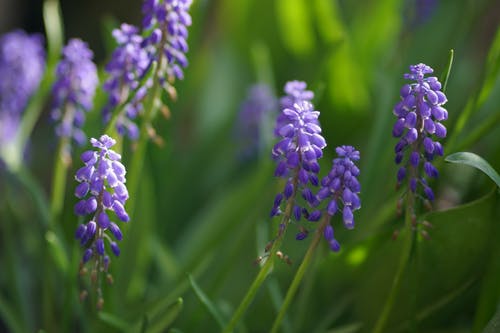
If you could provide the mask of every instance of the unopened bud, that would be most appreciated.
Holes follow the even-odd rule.
[[[420,232],[423,238],[427,240],[430,240],[431,239],[429,233],[425,230],[421,230]]]
[[[114,283],[114,280],[111,274],[107,274],[106,279],[108,284],[111,285]]]
[[[433,210],[432,209],[432,206],[429,200],[425,199],[427,200],[424,200],[424,207],[429,211]]]
[[[402,214],[403,200],[401,197],[399,200],[398,198],[396,209],[396,213],[399,218]]]
[[[164,105],[162,105],[162,108],[161,106],[160,110],[165,119],[170,119],[171,115],[171,112],[168,106]]]
[[[92,269],[90,278],[92,283],[96,283],[97,281],[97,271],[96,269]]]
[[[80,302],[82,302],[88,297],[88,293],[87,290],[82,290],[79,295]]]
[[[284,256],[282,252],[281,251],[277,251],[276,254],[276,255],[279,259],[283,259]]]
[[[394,240],[394,241],[398,238],[400,231],[398,230],[394,230],[393,234],[392,235],[392,240]]]
[[[411,217],[411,224],[414,229],[417,225],[417,218],[415,214],[412,214]]]
[[[427,221],[423,221],[422,224],[425,228],[430,228],[428,229],[433,228],[434,228],[433,224],[431,224],[431,223]]]
[[[102,310],[104,305],[104,299],[101,297],[100,297],[97,302],[96,307],[98,311]]]

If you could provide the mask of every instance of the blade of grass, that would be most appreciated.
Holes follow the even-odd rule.
[[[200,301],[206,308],[215,320],[221,329],[223,329],[226,323],[223,318],[221,313],[217,307],[212,301],[203,291],[200,286],[196,283],[195,279],[189,273],[188,278],[191,286],[196,295]]]

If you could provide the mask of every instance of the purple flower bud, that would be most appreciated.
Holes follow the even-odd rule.
[[[296,221],[300,221],[301,215],[301,207],[299,206],[294,206],[293,210],[293,214],[296,220]]]
[[[104,255],[105,250],[104,247],[104,240],[102,238],[98,238],[96,241],[96,249],[98,254],[100,255]]]
[[[120,229],[115,223],[111,222],[109,226],[109,229],[114,236],[116,240],[121,241],[123,237]]]
[[[129,217],[123,206],[119,201],[115,200],[112,207],[117,216],[120,220],[124,222],[128,222],[129,221]]]
[[[320,219],[322,214],[320,210],[316,210],[312,212],[311,212],[308,217],[308,221],[315,222],[316,222]]]
[[[447,133],[446,128],[440,123],[435,123],[436,128],[435,135],[439,138],[445,138]]]
[[[332,226],[328,224],[325,228],[324,231],[324,236],[325,238],[328,242],[334,239],[334,231]]]
[[[430,201],[433,201],[434,199],[434,194],[431,188],[429,187],[425,187],[424,190],[424,192],[427,197]]]
[[[353,214],[350,206],[344,206],[343,213],[343,218],[344,224],[347,229],[353,229],[354,227],[354,225]]]
[[[339,251],[341,247],[337,240],[335,239],[333,239],[329,241],[329,246],[332,251],[337,252]]]
[[[415,167],[417,167],[419,163],[420,154],[417,152],[415,151],[410,154],[410,164]]]
[[[306,238],[308,234],[304,232],[300,232],[296,234],[296,240],[302,240]]]
[[[85,234],[87,229],[86,225],[82,224],[80,224],[77,229],[75,233],[75,238],[78,239],[82,239],[84,235]]]
[[[120,254],[120,250],[116,242],[111,242],[110,244],[112,252],[117,258]]]
[[[108,216],[105,212],[101,212],[98,216],[97,221],[99,225],[99,227],[103,229],[107,229],[109,227],[110,223],[109,217]]]
[[[406,168],[404,167],[400,167],[397,174],[397,179],[399,183],[403,181],[402,180],[406,177]]]
[[[91,248],[89,248],[85,250],[82,260],[83,262],[84,263],[88,262],[92,256],[93,252]]]

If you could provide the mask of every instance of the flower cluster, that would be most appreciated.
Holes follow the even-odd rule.
[[[317,195],[318,200],[323,201],[329,199],[326,209],[327,215],[331,216],[335,215],[338,211],[342,211],[344,226],[348,229],[354,228],[354,222],[353,211],[357,210],[362,206],[358,195],[360,191],[360,184],[357,178],[360,172],[359,168],[354,163],[360,159],[360,153],[351,146],[341,146],[336,148],[336,152],[339,157],[334,159],[332,169],[321,181],[321,188]],[[334,237],[334,229],[329,223],[324,230],[324,236],[333,251],[339,251],[340,245]]]
[[[275,171],[275,176],[287,179],[283,192],[277,195],[270,216],[276,216],[282,213],[280,207],[284,198],[286,201],[300,191],[302,196],[310,206],[315,207],[320,203],[307,186],[310,182],[313,186],[319,185],[318,174],[320,167],[317,160],[323,156],[322,150],[326,145],[325,139],[322,137],[318,119],[319,112],[314,110],[312,104],[307,100],[300,100],[300,95],[293,95],[297,91],[287,88],[297,84],[301,87],[300,91],[304,91],[306,83],[289,82],[285,89],[289,98],[296,98],[295,103],[290,107],[285,107],[277,120],[276,132],[282,139],[273,147],[272,156],[278,164]],[[321,214],[318,210],[309,214],[308,210],[296,203],[293,209],[293,215],[298,222],[303,214],[308,219],[312,221],[318,220]],[[307,97],[312,98],[312,93],[308,92]]]
[[[56,127],[56,133],[62,137],[73,138],[79,145],[83,145],[86,140],[86,136],[81,129],[85,119],[85,112],[88,112],[93,106],[93,100],[98,82],[97,70],[95,65],[92,60],[93,56],[93,52],[89,49],[86,43],[79,39],[71,39],[62,51],[63,57],[57,66],[56,73],[56,80],[52,89],[53,101],[51,116],[54,121],[61,121]]]
[[[441,106],[448,101],[445,95],[441,90],[441,84],[436,77],[425,77],[426,74],[431,74],[434,70],[425,64],[410,65],[410,73],[404,75],[404,79],[416,81],[410,84],[405,84],[400,91],[401,100],[394,108],[394,113],[398,118],[393,128],[393,136],[400,139],[395,147],[396,156],[395,160],[396,164],[402,164],[397,173],[397,180],[400,185],[404,179],[408,179],[409,188],[415,194],[420,184],[426,196],[431,202],[434,198],[434,194],[422,174],[422,168],[427,177],[437,178],[439,171],[431,164],[436,155],[443,156],[443,147],[437,140],[446,137],[446,129],[440,122],[448,118],[448,112]],[[407,161],[403,163],[406,150],[409,156]]]
[[[247,158],[253,157],[265,146],[266,140],[266,135],[271,135],[271,130],[268,125],[269,119],[276,114],[277,101],[275,97],[268,85],[262,84],[257,84],[252,86],[249,90],[247,97],[241,105],[236,128],[236,132],[237,137],[241,143],[241,152],[242,157]]]
[[[188,63],[185,53],[189,50],[187,42],[188,32],[187,27],[191,25],[191,17],[188,12],[193,0],[145,0],[142,8],[144,15],[143,28],[152,32],[145,42],[155,60],[159,59],[160,55],[165,54],[167,62],[162,64],[162,68],[160,68],[158,78],[165,85],[165,75],[171,82],[174,78],[183,79],[184,76],[182,68],[187,67]]]
[[[22,113],[26,106],[30,97],[38,87],[45,69],[45,53],[43,45],[43,38],[39,35],[29,35],[20,30],[15,30],[0,37],[0,145],[12,140],[17,131]]]
[[[138,138],[139,132],[137,125],[133,121],[143,109],[142,102],[151,84],[151,79],[147,80],[141,86],[141,83],[150,66],[150,60],[148,54],[142,45],[143,39],[137,27],[123,23],[120,28],[113,31],[113,35],[118,44],[112,55],[110,60],[105,69],[109,76],[102,88],[109,93],[109,100],[103,111],[104,121],[109,123],[111,116],[111,111],[120,104],[126,103],[123,114],[119,114],[116,123],[117,132],[121,135],[125,135],[134,140]]]
[[[121,162],[121,156],[110,148],[117,142],[107,135],[102,135],[99,140],[92,138],[90,141],[93,147],[97,148],[96,151],[90,150],[83,153],[81,158],[85,165],[76,172],[75,179],[80,183],[75,190],[75,196],[81,200],[74,206],[75,213],[82,216],[91,215],[90,221],[77,227],[75,236],[86,249],[83,255],[82,263],[86,263],[93,258],[98,262],[102,264],[101,268],[106,272],[110,261],[105,249],[107,241],[111,250],[115,256],[119,256],[120,250],[116,241],[122,240],[122,233],[118,225],[111,221],[109,214],[111,210],[121,222],[129,222],[129,217],[124,207],[125,203],[128,198],[128,192],[125,184],[126,180],[125,176],[126,172],[125,168]],[[108,235],[107,230],[113,236],[114,240]]]
[[[288,108],[293,108],[295,103],[299,103],[303,101],[311,102],[314,97],[314,93],[312,91],[306,90],[307,86],[304,81],[290,81],[285,84],[284,91],[287,94],[280,99],[280,106],[282,110]],[[280,113],[277,118],[275,127],[274,132],[275,136],[279,137],[280,136],[279,132],[282,127],[288,123],[287,116],[282,113]]]

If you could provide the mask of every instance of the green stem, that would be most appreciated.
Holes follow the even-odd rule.
[[[151,97],[148,101],[148,104],[145,109],[146,110],[140,127],[140,136],[132,160],[128,178],[128,186],[129,194],[128,207],[130,216],[133,216],[134,212],[138,182],[144,165],[144,161],[149,135],[148,130],[155,114],[156,105],[161,89],[158,77],[164,57],[160,56],[157,66],[154,70],[153,77],[154,83],[151,92]]]
[[[278,330],[282,322],[287,310],[290,305],[301,282],[303,277],[309,266],[312,260],[315,251],[321,239],[321,237],[326,226],[330,220],[330,215],[325,215],[322,221],[320,227],[316,231],[313,239],[309,247],[301,264],[298,269],[296,274],[286,294],[285,299],[281,308],[272,326],[271,333],[275,333],[279,331]]]
[[[403,241],[404,241],[399,263],[398,268],[394,277],[391,289],[381,314],[376,323],[373,333],[380,333],[385,332],[385,328],[390,314],[393,308],[395,300],[401,286],[402,276],[408,265],[415,237],[415,234],[412,229],[411,222],[412,211],[409,207],[413,207],[414,195],[411,191],[407,191],[407,198],[405,218],[405,226],[406,236]]]
[[[50,212],[49,229],[53,228],[57,221],[59,221],[64,203],[67,171],[68,165],[70,156],[67,156],[66,148],[68,147],[69,142],[69,138],[63,136],[60,141],[55,161],[54,173],[52,183],[52,190]]]
[[[294,177],[294,192],[288,201],[283,218],[280,224],[285,226],[274,241],[272,246],[269,252],[269,256],[257,275],[243,299],[226,327],[223,331],[225,333],[229,333],[233,332],[240,320],[255,297],[256,294],[272,269],[276,254],[282,243],[291,216],[294,203],[295,191],[297,183],[297,177]]]

